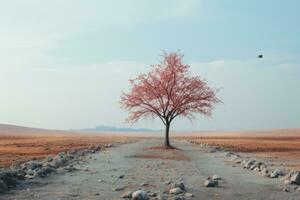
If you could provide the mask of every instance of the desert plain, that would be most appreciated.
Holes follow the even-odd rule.
[[[27,178],[15,187],[1,194],[0,199],[107,199],[131,199],[132,192],[142,190],[147,194],[149,199],[292,199],[300,199],[299,188],[297,184],[286,184],[285,177],[292,171],[298,171],[300,167],[300,129],[292,129],[260,130],[242,131],[216,131],[185,133],[175,132],[171,134],[171,143],[177,148],[169,150],[162,148],[163,140],[163,133],[85,133],[73,131],[44,130],[2,125],[0,132],[0,164],[3,169],[13,165],[34,161],[44,160],[50,157],[54,157],[61,152],[67,152],[74,149],[83,150],[95,145],[117,144],[96,152],[79,157],[62,167],[58,167],[55,172],[43,177],[33,177]],[[250,161],[268,166],[269,175],[282,169],[282,177],[279,172],[274,178],[267,177],[258,169],[248,169],[253,166]],[[207,180],[218,176],[217,185],[212,187],[205,185]],[[181,191],[171,191],[179,183],[185,184]],[[235,161],[236,157],[241,161]],[[249,164],[249,168],[244,166]]]

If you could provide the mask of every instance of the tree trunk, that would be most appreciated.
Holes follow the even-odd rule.
[[[169,136],[170,123],[166,123],[165,138],[165,147],[170,147]]]

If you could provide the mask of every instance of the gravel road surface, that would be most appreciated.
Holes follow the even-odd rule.
[[[0,199],[11,200],[16,199],[57,200],[89,199],[102,200],[118,200],[123,198],[119,197],[126,191],[135,191],[140,189],[162,195],[167,199],[174,199],[174,195],[164,194],[168,187],[168,182],[176,181],[180,181],[184,182],[187,192],[193,194],[193,197],[184,197],[188,199],[202,200],[207,199],[242,200],[296,200],[300,199],[300,192],[282,192],[283,184],[279,179],[271,179],[258,176],[252,171],[246,170],[239,167],[233,167],[232,163],[226,162],[220,153],[207,153],[203,151],[199,145],[193,144],[183,141],[172,141],[174,146],[178,147],[181,150],[162,150],[159,147],[163,139],[146,139],[133,143],[125,144],[92,154],[87,156],[86,160],[74,165],[78,170],[59,174],[55,174],[45,178],[38,178],[0,196]],[[204,187],[204,183],[207,177],[215,174],[219,175],[224,180],[219,181],[219,186],[211,188]]]

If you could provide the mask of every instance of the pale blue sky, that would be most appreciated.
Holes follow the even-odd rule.
[[[217,106],[211,119],[199,117],[192,124],[186,119],[176,119],[172,128],[183,130],[284,128],[299,128],[300,116],[300,25],[300,1],[266,0],[262,1],[250,0],[239,1],[231,0],[168,0],[164,1],[120,0],[103,1],[99,0],[25,0],[1,0],[0,13],[0,123],[14,124],[37,127],[63,129],[92,127],[100,124],[116,126],[125,126],[126,113],[119,108],[118,100],[122,90],[128,89],[128,80],[149,69],[148,65],[156,63],[162,50],[181,50],[185,55],[185,61],[190,64],[192,73],[199,75],[207,80],[211,86],[222,89],[219,96],[224,103]],[[143,120],[134,126],[159,129],[163,126],[159,121]],[[260,53],[265,54],[263,59],[255,58]]]

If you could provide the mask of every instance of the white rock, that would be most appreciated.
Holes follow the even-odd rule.
[[[169,190],[169,194],[175,194],[175,195],[183,193],[184,191],[178,187],[174,188],[173,188]]]
[[[139,190],[135,191],[132,195],[132,200],[149,200],[148,194],[144,191],[142,190]]]
[[[213,175],[212,178],[212,180],[221,180],[222,178],[221,177],[217,175]]]
[[[176,182],[173,184],[173,188],[179,188],[184,191],[185,191],[185,186],[183,182]]]
[[[185,196],[188,197],[193,197],[194,195],[190,193],[185,193]]]
[[[29,175],[25,175],[25,178],[30,179],[34,179],[35,177],[36,176]]]
[[[207,187],[216,187],[218,185],[218,181],[214,180],[211,180],[209,179],[205,181],[204,186]]]
[[[128,191],[124,193],[121,195],[121,198],[132,198],[132,192],[130,191]]]
[[[299,172],[294,172],[292,176],[291,177],[290,181],[295,184],[300,185],[300,172],[298,171]]]
[[[289,180],[285,180],[284,183],[286,184],[290,184],[293,183]]]
[[[251,166],[252,168],[254,164],[255,166],[256,161],[254,160],[248,160],[244,165],[243,167],[247,169],[251,168]]]

